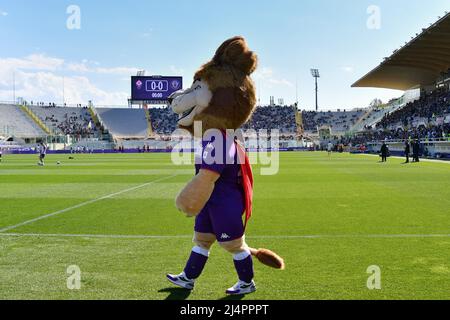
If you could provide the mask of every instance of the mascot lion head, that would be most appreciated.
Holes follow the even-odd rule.
[[[244,38],[238,36],[227,40],[218,48],[212,60],[203,65],[196,73],[191,88],[173,93],[169,98],[169,102],[173,111],[179,115],[178,126],[193,133],[194,122],[198,121],[202,122],[202,133],[210,129],[217,129],[222,130],[231,129],[236,130],[248,121],[256,105],[255,85],[250,77],[257,67],[257,57],[255,53],[250,51]]]

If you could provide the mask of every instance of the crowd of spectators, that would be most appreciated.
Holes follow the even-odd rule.
[[[408,104],[404,107],[391,113],[387,113],[375,128],[365,127],[363,132],[354,135],[340,138],[334,137],[333,141],[338,141],[344,145],[358,145],[373,141],[390,140],[421,139],[447,139],[450,135],[450,124],[446,123],[450,116],[450,91],[447,87],[438,89],[428,94],[423,93],[421,98]],[[243,130],[278,129],[282,135],[287,137],[291,136],[295,139],[297,131],[296,106],[261,106],[256,108],[250,119],[242,128]],[[302,111],[303,126],[305,131],[315,131],[322,126],[330,126],[333,132],[341,131],[342,132],[351,130],[358,121],[362,118],[365,113],[363,109],[349,111],[343,110],[323,112],[307,111]],[[51,123],[65,134],[84,136],[89,136],[94,134],[96,130],[94,123],[86,107],[80,105],[77,112],[67,112],[63,116],[52,114],[52,110],[44,120]],[[164,136],[170,135],[177,127],[178,116],[169,107],[149,109],[152,129],[157,134]],[[38,103],[38,105],[46,109],[51,108],[56,108],[55,104],[48,104]]]
[[[327,126],[331,127],[335,131],[347,131],[351,129],[362,116],[365,112],[362,110],[350,111],[342,110],[344,111],[337,110],[339,111],[318,112],[314,111],[303,111],[302,114],[303,122],[305,131],[309,131],[316,132],[318,127]]]
[[[409,103],[404,107],[392,113],[386,114],[381,121],[377,124],[377,128],[388,128],[397,125],[407,126],[413,124],[417,119],[423,118],[428,122],[437,117],[442,117],[447,114],[450,114],[450,92],[448,88],[440,88],[442,89],[437,89],[430,93],[423,93],[420,99]]]
[[[245,124],[242,129],[246,130],[251,129],[257,130],[264,129],[270,130],[273,129],[279,129],[282,134],[296,133],[297,129],[295,111],[295,107],[289,106],[266,106],[262,107],[257,107],[248,123]],[[170,135],[177,127],[178,116],[169,108],[154,108],[149,109],[152,128],[155,133],[163,135]]]
[[[265,106],[261,107],[257,107],[250,119],[243,127],[242,129],[246,130],[250,129],[257,130],[265,129],[269,130],[273,129],[277,129],[283,134],[296,133],[297,129],[295,111],[295,107],[291,106]]]
[[[74,112],[70,114],[66,113],[63,121],[59,121],[57,127],[66,135],[71,135],[82,136],[84,137],[93,135],[95,130],[95,126],[93,123],[92,119],[88,113],[84,113],[79,115]]]
[[[47,125],[56,129],[65,135],[72,135],[82,137],[91,137],[97,130],[89,112],[88,112],[87,108],[73,109],[75,108],[59,108],[51,106],[44,107],[40,107],[46,111],[37,113]],[[35,113],[38,110],[34,109]],[[53,112],[53,108],[55,108]]]
[[[450,137],[450,123],[447,123],[450,117],[450,91],[447,87],[437,89],[432,92],[421,94],[421,98],[407,104],[406,106],[391,113],[387,113],[375,128],[365,126],[364,131],[351,136],[341,137],[342,138],[334,137],[335,142],[345,145],[361,145],[370,142],[390,140],[406,140],[411,139],[430,140],[441,139],[448,140]]]
[[[447,140],[450,138],[450,123],[445,123],[441,125],[430,125],[427,127],[423,125],[414,128],[406,129],[400,128],[396,129],[374,130],[368,130],[349,137],[334,138],[340,143],[344,145],[353,145],[353,146],[365,144],[371,142],[390,140],[407,140],[411,139],[428,140],[444,139]]]
[[[178,116],[168,107],[163,108],[153,108],[149,109],[152,128],[155,133],[163,135],[170,135],[177,127]]]

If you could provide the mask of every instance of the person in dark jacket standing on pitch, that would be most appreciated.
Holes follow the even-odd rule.
[[[416,139],[413,144],[413,160],[414,162],[418,162],[420,161],[419,157],[420,149],[420,144],[418,139]]]
[[[381,151],[380,149],[381,154],[382,162],[386,162],[387,161],[388,149],[388,148],[385,142],[384,141],[381,147]]]
[[[409,163],[410,161],[409,162],[410,149],[410,145],[408,140],[406,140],[405,143],[405,151],[404,149],[406,159],[405,162],[405,163]]]

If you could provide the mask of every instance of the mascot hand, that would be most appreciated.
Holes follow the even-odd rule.
[[[185,213],[189,217],[193,217],[199,214],[211,196],[214,189],[215,183],[220,176],[218,173],[208,170],[204,170],[202,169],[185,187],[176,198],[176,207],[181,211]]]

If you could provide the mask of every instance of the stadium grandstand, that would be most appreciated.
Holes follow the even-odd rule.
[[[278,129],[281,134],[291,134],[296,133],[298,129],[296,121],[296,112],[298,112],[294,106],[265,106],[263,107],[258,107],[253,114],[250,120],[244,125],[243,129],[247,129],[260,130],[265,129],[269,130]]]
[[[28,107],[29,111],[39,118],[48,129],[51,132],[56,135],[75,135],[83,137],[93,137],[96,133],[97,129],[94,125],[90,114],[87,107],[57,107],[53,105],[39,106],[32,105]]]
[[[335,134],[343,134],[353,129],[354,127],[366,112],[364,109],[358,109],[349,111],[343,110],[322,112],[310,111],[304,111],[302,112],[304,127],[304,131],[311,133],[317,132],[318,128],[325,126],[329,127]]]
[[[108,129],[110,133],[116,138],[135,139],[144,139],[149,137],[149,128],[148,117],[144,109],[134,109],[112,108],[96,108],[95,111],[101,125]]]
[[[424,29],[401,48],[396,50],[377,67],[353,84],[353,87],[372,87],[397,89],[406,91],[403,101],[375,121],[365,125],[353,137],[341,138],[339,142],[346,145],[363,144],[368,144],[370,150],[375,151],[379,149],[380,141],[388,141],[393,151],[400,153],[402,149],[402,143],[406,140],[417,139],[422,141],[422,154],[438,157],[450,157],[450,16],[450,12],[446,14],[428,28]],[[409,93],[414,91],[419,93],[412,98],[408,100]]]
[[[44,137],[46,134],[43,129],[24,112],[21,107],[16,105],[10,104],[0,104],[1,111],[0,124],[0,135],[5,136],[14,136],[20,138],[27,138]]]
[[[330,142],[344,150],[368,150],[376,153],[382,141],[388,141],[391,146],[391,150],[400,152],[405,139],[422,139],[424,154],[435,157],[450,157],[450,14],[447,14],[429,27],[425,29],[402,47],[395,51],[378,66],[354,83],[353,87],[374,87],[404,90],[405,94],[384,104],[379,100],[367,107],[350,110],[320,111],[301,111],[296,104],[291,106],[283,105],[258,106],[249,121],[242,130],[278,129],[282,136],[279,146],[291,148],[322,148]],[[45,138],[53,150],[68,150],[72,148],[137,150],[164,149],[171,148],[170,136],[177,127],[177,117],[168,106],[147,107],[143,105],[139,108],[121,108],[86,106],[58,106],[54,104],[29,104],[25,102],[18,104],[0,104],[0,134],[4,139],[12,139],[26,145],[33,145]]]
[[[123,147],[127,149],[135,149],[147,147],[151,149],[166,149],[170,141],[170,136],[177,127],[177,117],[169,107],[156,107],[147,109],[94,107],[79,106],[59,106],[55,104],[28,105],[25,101],[22,106],[10,105],[0,105],[2,115],[0,124],[1,136],[12,136],[18,138],[27,138],[29,143],[35,144],[45,138],[49,142],[57,142],[52,144],[52,148],[61,148],[69,150],[73,148],[99,149]],[[303,124],[299,122],[299,113],[295,106],[273,106],[257,107],[248,124],[244,126],[243,130],[278,129],[282,136],[295,141]]]
[[[170,135],[177,127],[177,123],[178,117],[168,106],[163,108],[153,108],[149,109],[150,119],[152,131],[160,135]]]

